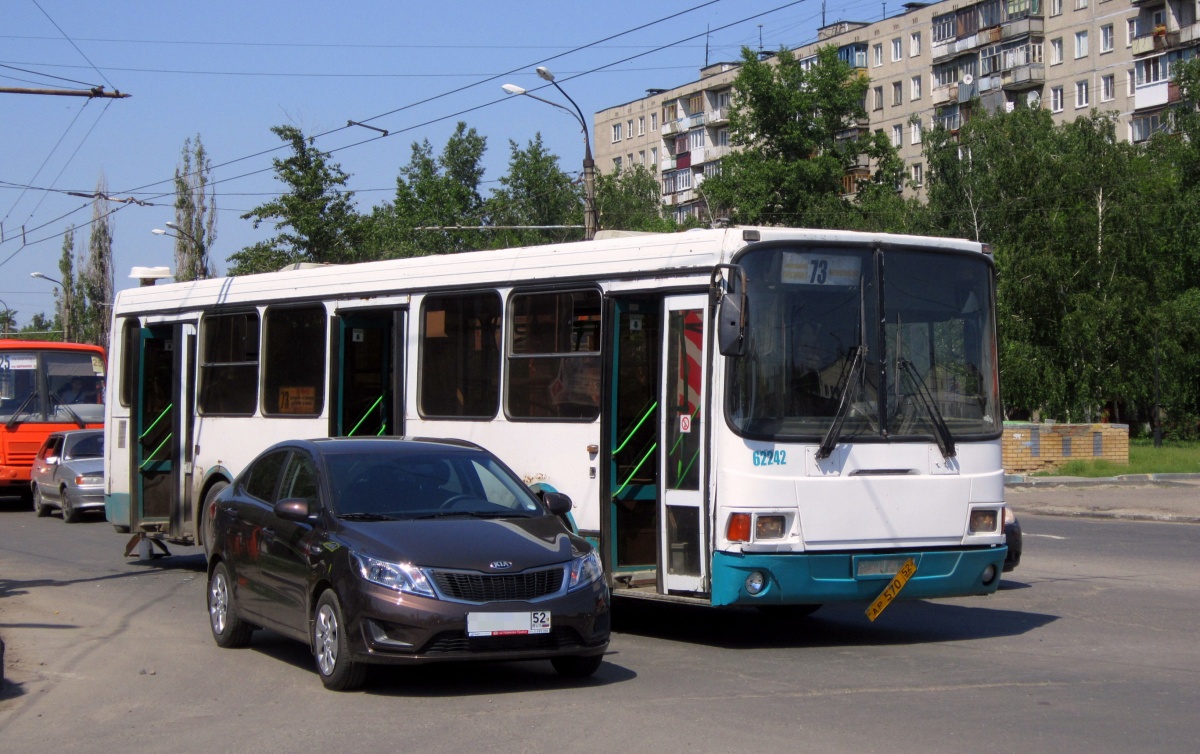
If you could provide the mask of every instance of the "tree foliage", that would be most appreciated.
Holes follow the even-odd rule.
[[[180,282],[214,276],[216,268],[208,253],[216,237],[215,187],[211,187],[211,162],[198,134],[193,141],[185,138],[179,163],[175,171],[175,224],[178,230],[175,239],[175,280]]]
[[[635,165],[610,174],[597,176],[596,201],[599,219],[599,227],[604,229],[649,232],[671,232],[679,229],[675,221],[664,216],[661,198],[661,185],[655,173],[642,165]]]
[[[886,137],[855,126],[867,119],[863,103],[869,82],[840,58],[834,46],[820,48],[815,64],[805,65],[785,48],[769,60],[760,60],[756,52],[744,47],[742,66],[734,82],[729,128],[731,144],[739,149],[721,159],[720,173],[703,181],[703,192],[714,214],[723,215],[740,224],[774,224],[817,227],[838,227],[853,221],[851,215],[863,216],[846,197],[843,180],[851,168],[861,164],[870,171],[865,183],[893,191],[901,178],[902,165]]]
[[[265,222],[271,222],[278,233],[275,237],[243,249],[230,256],[230,274],[246,274],[276,270],[293,263],[339,263],[360,261],[363,227],[352,201],[353,192],[343,190],[349,177],[338,164],[328,162],[329,155],[319,150],[294,126],[277,126],[270,129],[293,151],[290,157],[272,160],[277,178],[288,187],[288,191],[241,216],[252,221],[255,229]]]
[[[561,226],[582,224],[582,191],[560,167],[558,157],[547,151],[539,132],[523,149],[517,142],[509,141],[510,155],[508,172],[498,180],[502,186],[493,192],[486,202],[487,223],[496,226]],[[488,245],[495,247],[531,245],[582,239],[582,231],[578,229],[555,228],[531,229],[499,229],[493,232]]]
[[[72,314],[78,317],[78,333],[72,331],[72,336],[82,342],[97,344],[107,348],[109,343],[110,317],[115,291],[115,282],[113,264],[113,226],[106,180],[102,174],[98,181],[92,207],[92,216],[87,253],[80,261],[77,281],[71,303]]]

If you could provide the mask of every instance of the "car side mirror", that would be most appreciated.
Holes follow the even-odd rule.
[[[572,510],[573,504],[569,496],[559,492],[545,491],[542,495],[543,502],[554,516],[563,516]]]
[[[273,509],[276,516],[285,520],[297,522],[309,522],[315,512],[311,507],[308,500],[303,498],[291,498],[282,500],[276,503]]]

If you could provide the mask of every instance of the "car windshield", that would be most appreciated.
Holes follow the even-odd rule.
[[[538,516],[546,513],[541,505],[513,474],[487,453],[455,450],[454,452],[432,451],[330,453],[325,456],[335,513],[341,517],[379,520],[444,516]]]
[[[94,458],[103,457],[103,433],[89,433],[69,441],[66,450],[67,457],[71,459]]]

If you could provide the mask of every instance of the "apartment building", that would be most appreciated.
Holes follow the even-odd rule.
[[[841,21],[819,29],[817,42],[793,50],[802,63],[815,61],[817,48],[836,44],[841,58],[869,79],[864,121],[848,125],[848,129],[872,129],[888,135],[905,163],[911,191],[919,192],[925,177],[921,143],[928,130],[940,124],[954,132],[975,108],[996,112],[1021,102],[1051,110],[1056,121],[1067,122],[1094,109],[1119,113],[1119,136],[1140,143],[1168,125],[1165,110],[1180,95],[1170,80],[1174,65],[1195,55],[1200,44],[1200,0],[986,0],[970,3],[948,1],[937,3],[907,3],[900,14],[872,23]],[[664,202],[681,221],[690,215],[708,219],[701,184],[719,168],[718,159],[729,152],[728,112],[738,63],[719,63],[700,69],[700,79],[674,88],[648,90],[646,97],[597,112],[594,117],[596,166],[605,174],[632,165],[645,165],[660,173]],[[869,169],[865,164],[852,167],[847,176],[847,191]]]

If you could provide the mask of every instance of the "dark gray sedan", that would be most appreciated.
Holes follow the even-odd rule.
[[[64,523],[77,523],[85,512],[104,511],[104,432],[98,428],[51,433],[38,452],[31,469],[31,483],[34,509],[38,516],[48,516],[53,508],[61,508]]]
[[[478,446],[452,441],[377,438],[294,441],[274,445],[253,461],[202,513],[209,553],[207,597],[211,631],[219,647],[245,646],[255,628],[267,628],[309,644],[325,687],[346,691],[362,684],[367,663],[404,664],[472,660],[550,660],[558,673],[576,678],[592,674],[600,665],[609,641],[609,595],[598,554],[587,541],[571,533],[561,519],[572,506],[567,496],[547,491],[540,500],[498,459]]]

